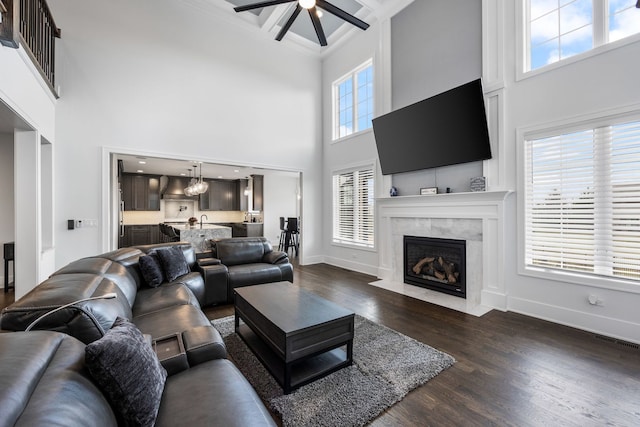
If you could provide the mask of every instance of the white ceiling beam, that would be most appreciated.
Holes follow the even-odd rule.
[[[284,15],[290,10],[295,2],[290,3],[278,5],[275,7],[264,8],[259,16],[258,22],[261,29],[267,32],[271,32]]]

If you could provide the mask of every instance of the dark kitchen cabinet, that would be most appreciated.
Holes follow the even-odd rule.
[[[264,176],[262,175],[253,175],[253,211],[263,211],[264,206],[263,205]]]
[[[207,192],[200,195],[199,210],[234,211],[241,210],[240,205],[241,205],[239,197],[239,180],[232,180],[212,179],[207,181],[209,185],[209,188]]]
[[[124,208],[127,211],[160,211],[160,177],[155,175],[133,174],[123,174],[121,179]]]
[[[238,185],[237,193],[238,197],[238,211],[248,211],[248,179],[241,179],[237,181]]]
[[[264,233],[263,230],[263,223],[232,223],[232,237],[262,237]]]
[[[159,225],[124,225],[124,236],[119,237],[119,248],[126,247],[160,243],[159,238]]]

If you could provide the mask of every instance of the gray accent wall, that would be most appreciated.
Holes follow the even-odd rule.
[[[396,110],[465,83],[481,77],[482,67],[482,0],[423,0],[414,2],[391,19],[392,109]],[[438,187],[440,192],[444,192],[448,186],[452,192],[461,192],[470,191],[470,178],[482,175],[482,161],[393,175],[392,182],[401,195],[419,194],[419,189],[426,187]]]

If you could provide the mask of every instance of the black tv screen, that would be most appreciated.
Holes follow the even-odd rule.
[[[382,173],[386,175],[482,160],[491,158],[491,153],[481,80],[479,79],[373,119],[373,127]]]

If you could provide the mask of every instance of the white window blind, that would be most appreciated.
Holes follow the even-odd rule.
[[[372,167],[367,169],[357,170],[335,174],[333,176],[334,213],[333,222],[333,241],[337,243],[348,244],[373,248],[374,244],[374,177]]]
[[[525,141],[525,178],[525,263],[530,266],[579,272],[640,281],[640,122],[631,122]]]

